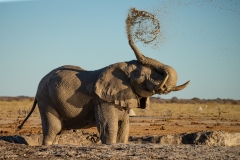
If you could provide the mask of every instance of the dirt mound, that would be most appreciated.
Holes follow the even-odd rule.
[[[161,144],[177,145],[186,144],[204,145],[213,146],[240,146],[240,133],[229,133],[221,131],[215,131],[211,132],[205,131],[207,132],[202,132],[190,133],[173,135],[155,136],[139,137],[135,137],[129,136],[129,143],[136,144],[156,143]],[[87,145],[99,144],[101,143],[98,135],[93,133],[94,134],[87,133],[81,130],[79,130],[74,132],[70,131],[63,133],[57,136],[54,142],[54,144],[66,145],[67,144],[82,146]],[[42,134],[33,134],[29,135],[4,136],[0,137],[0,140],[2,140],[13,143],[30,145],[31,146],[37,146],[41,145],[42,141]]]
[[[240,146],[240,133],[230,133],[222,131],[207,131],[205,132],[201,132],[191,133],[172,135],[157,136],[137,137],[131,137],[130,136],[129,141],[136,143],[151,143],[168,144],[172,145],[189,144],[201,145],[216,146]]]

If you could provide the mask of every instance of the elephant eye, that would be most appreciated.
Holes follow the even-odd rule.
[[[141,75],[142,77],[146,75],[145,74],[144,72],[141,72]]]

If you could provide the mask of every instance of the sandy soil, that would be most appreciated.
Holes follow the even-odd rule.
[[[187,117],[181,118],[182,117],[174,118],[158,117],[141,117],[138,116],[130,118],[130,136],[137,136],[156,135],[177,134],[184,133],[188,133],[202,131],[224,131],[232,133],[236,132],[240,132],[240,121],[236,119],[223,119],[212,118],[206,119],[206,117],[203,118],[199,117],[191,117],[185,118]],[[17,127],[22,121],[25,118],[22,116],[21,118],[7,117],[0,118],[0,133],[2,136],[5,135],[28,134],[33,133],[37,134],[42,133],[41,122],[40,118],[36,117],[32,117],[26,122],[24,126],[21,130],[16,132]],[[86,132],[93,132],[97,133],[96,127],[91,127],[93,128],[85,129]]]
[[[15,159],[27,158],[34,159],[32,158],[49,159],[76,159],[80,158],[93,159],[210,159],[240,159],[240,146],[223,146],[186,144],[163,144],[158,141],[153,141],[153,137],[165,135],[166,136],[203,131],[224,131],[228,133],[236,133],[240,131],[240,122],[237,120],[209,118],[209,119],[198,117],[179,117],[170,119],[165,117],[141,117],[138,116],[130,118],[130,131],[129,144],[125,145],[124,144],[104,145],[97,143],[88,142],[81,145],[58,144],[51,146],[31,146],[23,144],[16,144],[0,140],[0,159],[8,158]],[[0,133],[1,137],[5,136],[24,135],[41,135],[41,122],[39,118],[35,117],[31,117],[20,131],[16,131],[16,127],[22,122],[23,117],[13,118],[15,117],[4,117],[0,119]],[[97,135],[97,131],[96,126],[82,131],[88,135]],[[240,143],[240,139],[236,140]]]

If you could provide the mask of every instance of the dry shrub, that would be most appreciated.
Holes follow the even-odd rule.
[[[177,103],[178,102],[178,98],[177,97],[173,97],[171,100],[172,103]]]

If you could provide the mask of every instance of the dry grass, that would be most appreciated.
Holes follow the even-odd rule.
[[[216,103],[200,104],[188,104],[166,103],[155,103],[153,102],[150,107],[151,109],[149,110],[145,110],[137,108],[134,108],[135,113],[139,116],[164,116],[167,118],[176,118],[180,117],[184,118],[195,117],[211,119],[226,119],[234,121],[235,120],[240,121],[240,104],[220,104]],[[0,111],[1,117],[25,117],[29,112],[31,108],[33,103],[33,99],[20,99],[22,100],[17,100],[5,101],[1,100],[0,103]],[[32,115],[34,117],[39,117],[39,112],[37,108],[37,106]]]
[[[16,117],[20,118],[21,117],[25,117],[29,112],[33,104],[33,100],[31,99],[24,99],[22,100],[3,101],[0,101],[0,111],[1,117]],[[35,109],[32,115],[32,116],[39,117],[39,113],[38,109]]]
[[[170,118],[172,117],[176,118],[177,117],[184,117],[182,118],[195,117],[203,118],[205,117],[209,119],[209,118],[216,119],[221,119],[236,120],[240,120],[240,105],[226,104],[208,103],[210,104],[184,104],[168,103],[162,104],[156,103],[152,103],[150,107],[152,109],[148,110],[144,110],[137,108],[134,109],[135,113],[140,116],[165,116]]]

